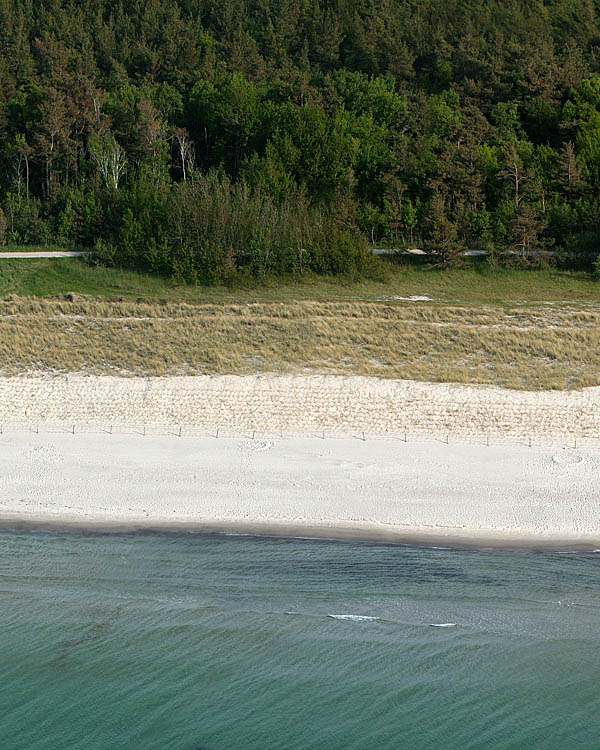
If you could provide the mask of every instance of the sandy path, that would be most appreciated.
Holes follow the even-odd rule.
[[[600,450],[551,446],[529,448],[518,442],[492,446],[449,444],[433,440],[405,444],[401,441],[303,438],[264,440],[259,439],[91,434],[5,434],[0,437],[0,518],[9,523],[38,522],[71,523],[182,528],[367,538],[411,541],[540,544],[551,543],[600,545]]]
[[[0,250],[0,258],[26,259],[39,258],[54,258],[77,257],[88,255],[90,253],[83,251],[33,251],[29,252],[11,251],[4,252]]]

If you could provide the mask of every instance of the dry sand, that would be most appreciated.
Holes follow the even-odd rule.
[[[164,528],[409,541],[427,541],[434,544],[600,545],[600,494],[597,481],[600,469],[600,450],[554,446],[529,448],[518,441],[488,447],[480,443],[447,444],[434,440],[420,441],[295,438],[267,440],[244,438],[177,437],[173,435],[39,434],[20,432],[0,436],[0,517],[5,525],[50,524],[113,528]]]
[[[11,524],[81,524],[85,526],[175,528],[320,536],[484,544],[600,544],[600,388],[577,392],[523,393],[487,388],[324,376],[179,378],[43,377],[0,378],[0,518]],[[145,432],[102,431],[111,423],[149,425]],[[47,431],[52,421],[72,422],[76,433]],[[449,445],[433,434],[452,434]],[[411,432],[407,443],[398,438],[405,428]],[[39,435],[26,427],[41,421]],[[177,437],[177,424],[184,424],[183,437]],[[21,426],[6,429],[11,420]],[[261,431],[252,440],[254,426]]]
[[[410,433],[537,438],[600,438],[600,387],[576,391],[526,392],[493,387],[424,383],[353,376],[306,375],[143,377],[88,376],[71,374],[67,376],[0,377],[0,423],[73,422],[79,425],[155,425],[236,431],[253,430],[292,433],[323,433],[351,434],[364,431],[372,435]]]

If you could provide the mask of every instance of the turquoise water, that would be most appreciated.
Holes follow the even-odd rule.
[[[407,748],[525,748],[598,748],[600,744],[600,554],[521,551],[466,551],[334,542],[195,535],[92,535],[1,532],[0,537],[0,745],[3,750],[111,750],[115,748],[149,750],[371,750]],[[340,619],[328,615],[369,617],[378,619]]]

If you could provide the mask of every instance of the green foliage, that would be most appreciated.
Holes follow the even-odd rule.
[[[234,182],[222,172],[211,170],[206,175],[198,173],[191,182],[178,184],[159,190],[150,181],[138,180],[133,189],[123,194],[123,213],[118,232],[110,243],[97,246],[95,256],[98,261],[121,268],[132,268],[172,276],[175,280],[193,283],[212,283],[229,280],[241,275],[263,278],[280,274],[301,274],[307,271],[353,275],[367,275],[375,269],[375,264],[363,238],[358,234],[339,227],[330,215],[310,207],[302,194],[297,192],[280,201],[240,180]]]
[[[76,217],[76,213],[69,198],[66,203],[63,209],[58,215],[57,230],[56,232],[57,240],[60,244],[70,244],[73,239],[74,222]]]
[[[485,250],[500,258],[518,251],[524,263],[541,248],[552,247],[557,256],[592,260],[599,227],[600,155],[600,78],[597,68],[600,22],[594,0],[491,3],[486,0],[385,0],[349,0],[266,3],[262,0],[170,0],[133,4],[93,0],[0,2],[0,159],[0,221],[6,241],[98,246],[97,259],[195,281],[304,272],[370,273],[363,249],[366,242],[420,246],[438,254],[445,265],[469,250]],[[506,155],[513,147],[519,174],[512,176]]]

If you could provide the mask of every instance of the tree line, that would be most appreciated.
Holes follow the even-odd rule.
[[[600,123],[600,13],[594,0],[217,0],[0,0],[0,243],[54,243],[95,248],[95,258],[103,263],[145,269],[190,281],[218,281],[244,272],[255,276],[290,272],[369,273],[375,268],[367,244],[424,248],[449,265],[467,250],[483,252],[499,262],[532,262],[547,248],[557,257],[590,258],[599,241]]]

